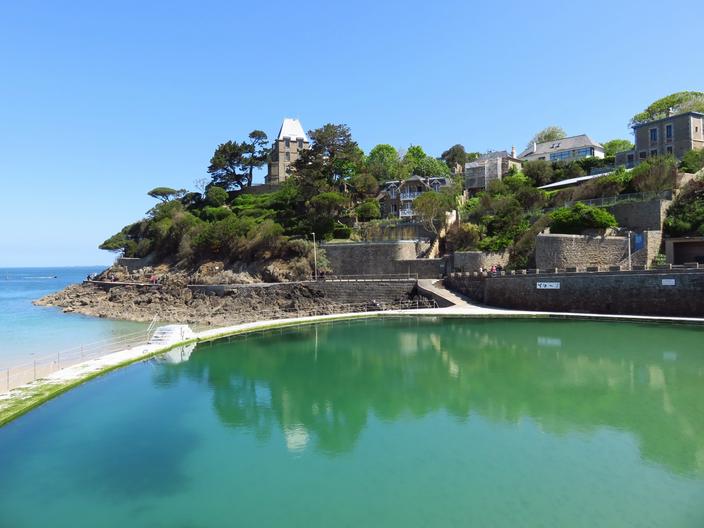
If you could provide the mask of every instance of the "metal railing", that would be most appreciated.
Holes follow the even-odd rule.
[[[35,358],[30,362],[0,368],[0,394],[31,382],[39,380],[63,369],[91,360],[100,358],[110,354],[146,346],[156,323],[156,317],[147,331],[143,330],[118,337],[80,345],[40,357]],[[325,305],[306,307],[284,307],[265,310],[233,312],[227,315],[233,325],[250,322],[312,316],[353,313],[363,313],[394,310],[406,310],[428,308],[437,308],[437,303],[433,300],[425,298],[417,298],[413,300],[388,303],[374,300],[362,303],[332,303]]]
[[[370,274],[348,275],[340,275],[328,274],[318,277],[318,282],[329,282],[333,281],[338,282],[349,282],[372,281],[376,282],[381,281],[399,281],[418,280],[418,273],[402,273],[400,274]]]
[[[671,200],[673,197],[673,190],[664,190],[666,191],[632,193],[606,197],[602,197],[590,199],[566,201],[560,207],[569,207],[579,202],[592,206],[603,207],[615,205],[628,202],[643,202],[658,199]],[[546,213],[557,208],[550,208],[542,210]]]
[[[413,200],[418,197],[423,193],[419,191],[408,191],[404,192],[400,193],[401,200]]]

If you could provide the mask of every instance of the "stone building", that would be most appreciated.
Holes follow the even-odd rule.
[[[521,162],[516,156],[515,146],[510,154],[506,150],[490,152],[481,156],[477,159],[465,164],[464,171],[464,181],[466,190],[484,190],[492,180],[500,180],[509,173],[512,167],[519,171],[522,166]]]
[[[668,116],[664,118],[634,125],[635,146],[633,150],[616,153],[616,165],[625,166],[629,168],[650,157],[672,155],[680,160],[687,151],[704,148],[704,114],[697,112],[688,112],[680,114]]]
[[[590,157],[605,158],[604,149],[602,145],[594,141],[585,134],[539,143],[534,142],[517,157],[522,161],[527,161],[544,160],[554,162],[561,161],[568,162],[583,158]]]
[[[287,179],[290,174],[292,164],[299,158],[300,154],[304,149],[308,149],[310,145],[299,119],[285,118],[282,124],[277,138],[274,142],[268,165],[268,172],[264,182],[268,185],[278,185]]]
[[[380,204],[382,218],[395,217],[409,220],[415,217],[415,213],[412,206],[413,201],[419,196],[424,193],[432,190],[439,191],[447,187],[451,186],[452,183],[449,177],[430,177],[426,178],[416,175],[414,175],[405,180],[397,181],[390,181],[385,183],[376,197]]]

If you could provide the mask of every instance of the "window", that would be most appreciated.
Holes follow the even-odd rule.
[[[287,149],[290,148],[290,138],[285,138],[285,146]]]
[[[667,126],[666,124],[666,139],[668,140],[672,140],[673,136],[673,128],[672,124],[668,124]]]
[[[285,161],[290,161],[290,153],[291,152],[287,151],[285,153]]]
[[[628,154],[627,157],[627,162],[629,163],[633,163],[634,159],[634,154]]]
[[[652,143],[655,142],[657,142],[657,128],[651,128],[649,131],[651,144]]]
[[[298,145],[298,149],[301,150],[303,149],[303,139],[301,138],[300,137],[297,141]]]
[[[673,154],[673,147],[670,145],[669,144],[666,148],[666,153],[670,155]]]
[[[657,149],[651,149],[650,152],[650,157],[655,157],[659,154],[658,153]]]
[[[639,154],[639,159],[641,159],[642,160],[647,158],[647,154],[646,151],[640,151]]]

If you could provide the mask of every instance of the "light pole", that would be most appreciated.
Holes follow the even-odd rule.
[[[317,281],[317,256],[316,241],[315,232],[311,233],[313,237],[313,241],[314,247],[313,246],[314,258],[314,280]]]
[[[629,271],[632,271],[631,252],[631,232],[632,231],[628,230],[628,267]]]

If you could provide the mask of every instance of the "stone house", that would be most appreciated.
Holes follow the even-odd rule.
[[[299,157],[301,152],[310,146],[308,139],[299,120],[290,118],[285,118],[282,124],[277,138],[274,142],[268,163],[268,172],[265,178],[265,184],[270,185],[278,185],[287,179],[290,174],[290,169],[292,165]]]
[[[512,168],[520,170],[522,165],[520,160],[516,156],[516,151],[514,146],[510,154],[506,151],[494,151],[483,155],[475,160],[465,164],[464,171],[464,179],[465,189],[471,191],[485,190],[489,183],[494,180],[500,180],[509,173]]]
[[[617,166],[623,166],[630,168],[650,157],[672,155],[681,160],[685,153],[691,150],[704,148],[704,114],[697,112],[689,112],[680,114],[668,116],[664,118],[634,125],[635,149],[617,153],[615,162]]]
[[[412,206],[413,201],[422,194],[429,191],[440,191],[451,186],[452,182],[450,178],[442,176],[425,178],[417,175],[414,175],[405,180],[388,181],[383,184],[377,198],[380,204],[382,218],[400,218],[410,220],[416,216]]]
[[[583,158],[590,157],[605,158],[604,149],[602,145],[593,141],[587,134],[583,134],[550,141],[538,143],[534,142],[517,157],[522,161],[527,161],[544,160],[554,162],[562,161],[568,162]]]

